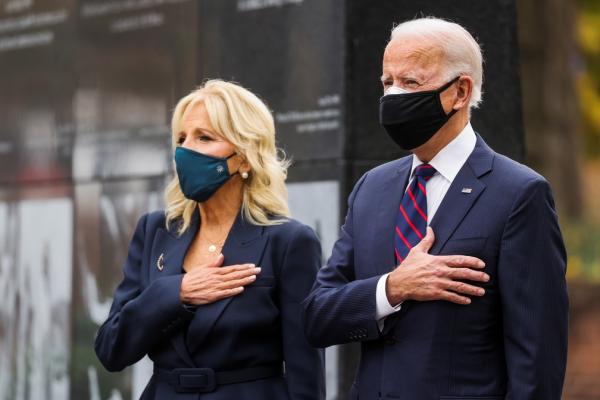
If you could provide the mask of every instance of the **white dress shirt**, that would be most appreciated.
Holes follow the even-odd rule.
[[[426,184],[427,198],[427,210],[428,224],[430,224],[450,186],[458,173],[474,149],[476,144],[476,136],[470,123],[468,123],[458,136],[435,155],[435,157],[429,162],[437,171]],[[393,306],[389,303],[386,293],[386,283],[388,274],[385,274],[379,279],[376,290],[376,319],[378,322],[380,330],[383,328],[385,317],[400,310],[401,304]],[[413,154],[410,183],[407,185],[407,189],[414,178],[415,168],[424,163]]]

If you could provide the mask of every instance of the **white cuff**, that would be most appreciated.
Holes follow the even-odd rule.
[[[386,283],[389,273],[382,275],[377,284],[376,293],[376,320],[379,321],[391,314],[392,314],[400,310],[402,302],[395,306],[393,306],[389,303],[386,292]]]

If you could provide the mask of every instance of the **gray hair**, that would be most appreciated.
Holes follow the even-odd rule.
[[[399,38],[417,38],[434,42],[444,53],[446,81],[460,75],[467,75],[473,79],[474,85],[470,101],[470,108],[477,108],[482,101],[483,67],[483,60],[481,48],[477,42],[469,32],[459,24],[432,17],[425,17],[404,22],[394,27],[391,34],[390,41]]]

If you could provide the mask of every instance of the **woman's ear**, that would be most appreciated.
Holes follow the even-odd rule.
[[[250,164],[246,160],[241,154],[237,153],[230,157],[227,161],[230,173],[230,174],[234,174],[239,173],[240,175],[244,172],[248,174],[250,173]]]
[[[246,174],[250,174],[251,169],[250,165],[246,159],[241,156],[240,157],[241,161],[238,168],[238,172],[241,174],[246,173]]]
[[[241,160],[239,168],[240,172],[249,172],[251,168],[250,165],[246,159],[242,156],[240,156],[240,160]]]

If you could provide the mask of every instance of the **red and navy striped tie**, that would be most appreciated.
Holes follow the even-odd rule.
[[[401,202],[395,228],[395,252],[397,264],[400,264],[406,257],[412,247],[419,243],[426,234],[426,230],[428,221],[427,214],[427,202],[426,183],[436,172],[435,168],[428,164],[421,164],[415,168],[414,177],[404,195]]]

